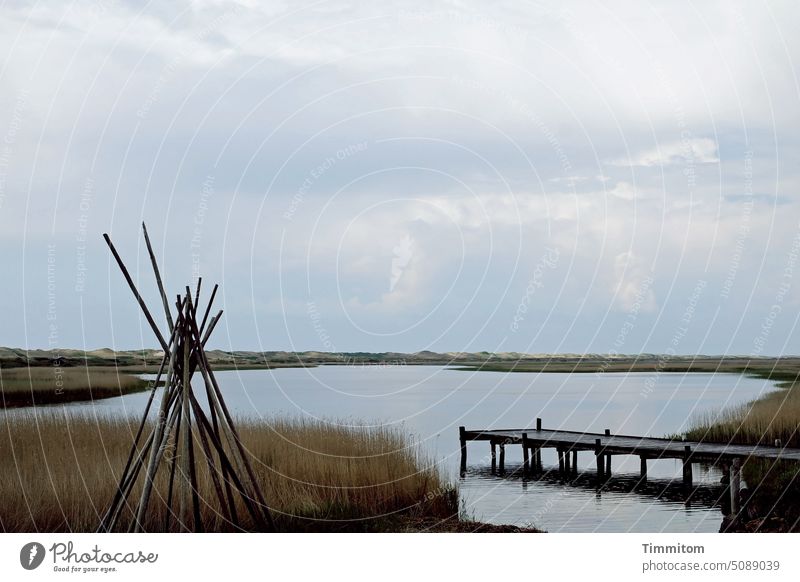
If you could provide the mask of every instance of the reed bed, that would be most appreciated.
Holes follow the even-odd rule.
[[[800,435],[798,431],[800,424],[800,388],[796,383],[787,387],[770,393],[760,399],[745,404],[724,409],[720,411],[706,413],[695,418],[692,426],[686,433],[686,438],[690,440],[731,443],[758,444],[774,444],[775,440],[780,440],[784,446],[800,447]]]
[[[0,368],[0,408],[10,408],[36,405],[88,401],[119,396],[147,389],[149,382],[129,373],[121,372],[113,367],[65,367],[41,367]]]
[[[238,428],[263,491],[280,529],[287,531],[369,530],[382,521],[396,517],[449,519],[458,516],[457,491],[400,431],[387,428],[351,428],[321,421],[286,419],[269,422],[239,420]],[[0,530],[8,532],[85,532],[94,530],[114,493],[139,421],[114,417],[68,416],[61,412],[14,411],[0,418]],[[219,507],[205,462],[198,458],[198,489],[202,499],[202,517],[208,531],[232,531],[230,523],[213,509]],[[158,474],[144,529],[148,531],[175,531],[175,519],[167,526],[167,473],[163,471]],[[125,531],[133,518],[128,510],[122,517],[121,529]],[[244,508],[238,508],[245,530],[249,521]],[[139,484],[132,498],[138,498]]]

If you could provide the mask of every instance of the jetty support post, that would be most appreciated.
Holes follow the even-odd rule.
[[[499,444],[499,473],[504,475],[505,471],[505,447],[506,441],[502,440]]]
[[[683,466],[683,483],[685,487],[691,488],[693,479],[692,473],[692,469],[691,446],[687,445],[684,447]]]
[[[577,475],[577,465],[578,451],[579,450],[575,449],[572,452],[572,473],[573,475]]]
[[[647,483],[647,457],[644,455],[640,455],[640,483]]]
[[[605,460],[605,476],[610,478],[611,474],[611,454],[607,454]],[[605,436],[610,437],[612,432],[607,427],[604,431]]]
[[[564,472],[565,476],[571,475],[571,467],[570,463],[571,449],[564,449],[563,456],[564,454]]]
[[[491,472],[494,474],[496,471],[496,443],[493,439],[490,443],[491,451]]]
[[[734,458],[731,463],[730,470],[730,493],[731,511],[732,515],[738,515],[740,508],[741,469],[741,460],[738,458]]]
[[[542,420],[541,418],[537,418],[536,421],[536,429],[537,431],[541,431],[542,429]]]
[[[565,470],[564,459],[564,451],[560,447],[556,449],[557,454],[559,470],[559,476],[563,476]]]
[[[535,454],[536,470],[541,473],[543,470],[542,455],[542,451],[541,446],[537,446],[535,450]]]
[[[467,459],[467,444],[465,432],[466,432],[464,425],[459,427],[460,448],[461,452],[460,461],[460,471],[462,476],[466,473]]]
[[[522,435],[523,462],[523,477],[526,478],[530,473],[530,460],[529,456],[530,452],[529,446],[530,447],[527,434],[523,432]]]
[[[595,451],[597,471],[597,475],[598,479],[602,479],[604,476],[604,461],[603,457],[601,439],[597,438],[599,439],[595,439]]]

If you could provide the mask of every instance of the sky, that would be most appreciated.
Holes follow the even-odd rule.
[[[140,228],[147,223],[171,297],[202,275],[205,289],[220,283],[217,305],[226,312],[209,345],[219,349],[359,351],[513,351],[535,353],[795,354],[800,294],[800,191],[799,7],[792,1],[758,2],[268,2],[8,2],[0,5],[0,296],[0,345],[35,349],[156,347],[156,342],[101,237],[108,231],[153,311],[160,306]]]

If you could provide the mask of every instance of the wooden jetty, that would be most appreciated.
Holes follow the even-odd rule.
[[[458,427],[461,447],[461,473],[466,473],[467,457],[467,442],[472,441],[488,441],[490,445],[492,470],[496,470],[498,462],[497,451],[499,447],[499,472],[505,472],[505,445],[521,445],[523,454],[523,477],[542,470],[541,454],[542,448],[556,449],[559,465],[559,472],[564,475],[576,474],[578,452],[587,451],[594,454],[598,478],[608,478],[611,474],[611,459],[613,455],[638,455],[640,459],[640,476],[643,481],[647,479],[647,460],[672,458],[683,460],[683,484],[692,487],[692,463],[715,464],[730,474],[732,511],[738,511],[742,464],[746,459],[753,458],[800,462],[800,449],[783,447],[778,440],[773,446],[697,442],[638,436],[613,434],[607,429],[601,433],[543,429],[541,418],[536,418],[536,427],[516,429],[467,430],[464,426]]]

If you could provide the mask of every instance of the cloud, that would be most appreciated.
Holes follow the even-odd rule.
[[[270,347],[284,347],[308,326],[303,308],[309,295],[321,307],[338,348],[417,349],[435,339],[440,350],[460,349],[468,337],[489,348],[517,306],[505,304],[507,287],[518,297],[526,285],[525,263],[545,246],[559,249],[561,282],[550,281],[535,308],[554,315],[541,350],[555,348],[569,335],[571,350],[581,351],[596,333],[595,320],[610,311],[669,309],[675,298],[654,290],[692,287],[699,276],[727,275],[733,255],[741,271],[760,274],[751,281],[739,276],[719,319],[738,320],[745,305],[773,304],[771,281],[780,280],[786,240],[793,240],[800,183],[797,90],[792,72],[800,58],[800,38],[793,30],[800,8],[788,1],[765,8],[748,2],[651,4],[632,1],[613,4],[484,2],[261,3],[179,2],[158,5],[115,2],[75,6],[53,1],[2,6],[3,91],[0,95],[0,233],[10,283],[0,291],[0,301],[11,306],[27,301],[28,311],[11,310],[0,344],[46,346],[48,337],[43,280],[47,244],[59,248],[59,320],[64,345],[87,342],[137,347],[143,342],[137,317],[124,310],[108,318],[103,308],[130,304],[99,236],[109,230],[126,256],[141,250],[136,228],[146,218],[178,283],[196,258],[205,276],[223,279],[232,340],[245,349],[264,336]],[[441,319],[379,346],[352,326],[383,316],[400,326],[438,308]],[[205,181],[214,176],[199,251],[191,246]],[[80,259],[88,270],[85,295],[70,292]],[[709,339],[723,350],[731,340],[728,333],[710,331]],[[91,321],[78,321],[82,300],[99,314]],[[462,315],[464,325],[450,337],[437,338]],[[509,349],[528,348],[518,333]],[[356,154],[338,155],[363,142]],[[651,321],[654,337],[664,324]]]
[[[614,290],[614,298],[616,306],[620,309],[630,313],[652,312],[657,309],[656,297],[653,288],[654,274],[648,271],[639,257],[632,251],[627,251],[617,255],[614,262],[614,271],[616,279]]]
[[[703,164],[719,162],[717,142],[710,138],[687,138],[683,140],[659,145],[655,148],[638,153],[631,156],[614,160],[611,165],[625,167],[660,167],[678,164]]]

